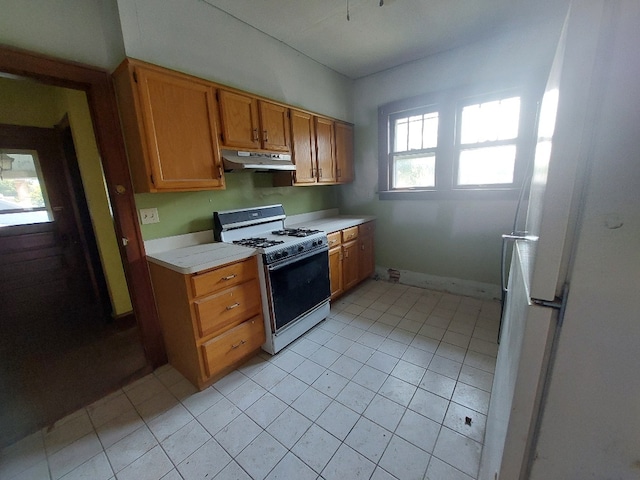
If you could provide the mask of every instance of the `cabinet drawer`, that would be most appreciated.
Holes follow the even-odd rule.
[[[192,276],[191,280],[194,297],[198,297],[209,293],[213,293],[225,288],[237,285],[253,278],[257,278],[257,268],[256,257],[254,256],[244,261],[235,263],[221,267],[209,272]]]
[[[357,238],[358,234],[358,227],[356,227],[358,226],[352,227],[342,230],[342,242],[347,242],[356,238]]]
[[[263,345],[265,338],[263,317],[259,316],[246,321],[217,337],[208,341],[201,345],[207,376],[211,377],[228,366],[233,364]]]
[[[328,241],[328,246],[330,249],[341,244],[341,232],[332,232],[334,233],[330,233],[327,235]]]
[[[371,235],[374,233],[375,227],[375,223],[373,222],[368,222],[358,226],[358,235],[360,236]]]
[[[240,323],[244,320],[260,313],[261,309],[261,299],[258,280],[254,279],[247,282],[225,290],[221,292],[195,301],[194,305],[199,336],[204,337],[214,333],[222,331]]]

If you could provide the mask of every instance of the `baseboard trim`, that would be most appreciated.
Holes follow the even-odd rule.
[[[443,277],[405,270],[399,270],[388,267],[376,265],[376,276],[382,280],[396,282],[402,284],[460,295],[484,299],[501,299],[501,291],[499,285],[485,283],[449,277]]]
[[[126,313],[117,315],[113,317],[113,322],[114,326],[118,329],[122,329],[122,330],[130,328],[136,326],[136,318],[134,313],[135,312],[131,311]]]

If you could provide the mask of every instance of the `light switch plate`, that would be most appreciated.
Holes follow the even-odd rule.
[[[140,215],[141,223],[146,224],[159,223],[159,219],[158,212],[157,208],[149,208],[145,209],[139,209]]]

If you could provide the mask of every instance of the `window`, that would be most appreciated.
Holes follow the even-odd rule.
[[[47,222],[53,220],[47,208],[48,202],[46,191],[41,181],[42,175],[40,171],[36,152],[18,151],[0,151],[0,227]]]
[[[485,197],[510,195],[517,191],[521,183],[526,163],[523,159],[531,153],[535,119],[535,104],[519,91],[511,90],[482,95],[465,95],[463,91],[449,92],[399,101],[382,106],[379,110],[379,186],[380,198],[420,198],[477,195]]]

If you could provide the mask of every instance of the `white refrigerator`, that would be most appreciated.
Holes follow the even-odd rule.
[[[567,15],[541,106],[537,144],[530,183],[516,219],[517,230],[505,236],[513,247],[496,367],[478,480],[557,479],[640,479],[640,308],[637,301],[640,294],[640,0],[574,0]]]

